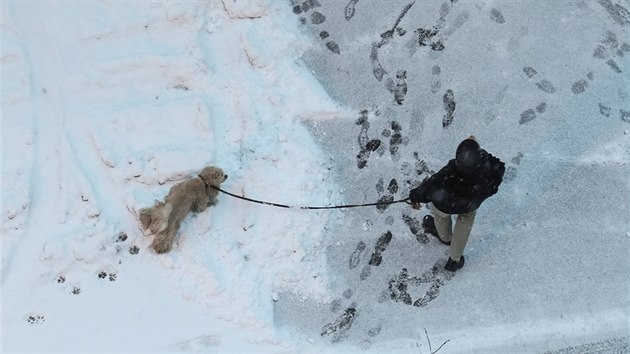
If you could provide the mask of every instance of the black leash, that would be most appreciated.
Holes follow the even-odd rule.
[[[373,203],[359,204],[346,205],[332,206],[292,206],[281,204],[263,201],[253,199],[233,194],[229,192],[223,190],[211,184],[210,187],[225,194],[229,195],[233,197],[251,202],[272,206],[277,207],[285,208],[306,209],[338,209],[371,206],[389,205],[404,202],[410,204],[412,203],[408,202],[410,198],[392,201],[386,201]]]

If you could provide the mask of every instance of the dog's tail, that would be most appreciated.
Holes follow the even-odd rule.
[[[154,206],[150,208],[145,208],[140,210],[140,221],[142,226],[145,230],[149,230],[152,234],[156,234],[160,232],[165,230],[168,226],[168,220],[170,215],[172,211],[172,207],[170,203],[164,203],[156,200]]]

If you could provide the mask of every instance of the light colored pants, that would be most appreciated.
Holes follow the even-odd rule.
[[[462,255],[468,240],[475,219],[476,211],[468,212],[470,213],[457,214],[457,217],[454,230],[452,224],[452,214],[443,213],[434,206],[432,204],[432,208],[435,224],[438,234],[443,241],[447,242],[451,242],[450,250],[451,254],[451,258],[455,261],[459,261]]]

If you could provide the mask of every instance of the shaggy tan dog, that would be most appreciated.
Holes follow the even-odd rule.
[[[216,197],[219,192],[210,186],[220,187],[220,184],[225,181],[228,177],[220,168],[214,167],[205,167],[198,176],[198,178],[192,178],[184,181],[172,187],[168,194],[163,202],[156,200],[154,206],[150,208],[145,208],[140,210],[140,221],[143,228],[156,235],[151,247],[158,253],[165,253],[170,251],[175,237],[181,223],[188,213],[193,212],[197,213],[205,211],[207,207],[216,203]]]

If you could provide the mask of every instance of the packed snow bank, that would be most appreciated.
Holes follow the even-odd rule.
[[[273,347],[281,341],[272,337],[272,303],[277,291],[290,291],[325,301],[328,285],[324,244],[325,228],[335,222],[335,213],[278,209],[249,203],[221,195],[217,206],[186,220],[171,254],[157,256],[148,247],[151,239],[141,234],[134,212],[164,197],[171,186],[209,165],[221,166],[230,177],[222,187],[237,194],[294,205],[333,205],[342,201],[331,169],[333,162],[324,156],[303,124],[305,120],[327,119],[345,114],[328,96],[299,59],[304,44],[289,8],[284,2],[257,1],[244,3],[222,2],[166,2],[96,3],[4,2],[2,64],[3,90],[2,155],[3,227],[3,349],[37,351],[123,350],[190,349],[197,337],[226,349],[248,349],[247,341]],[[128,330],[130,326],[147,329],[141,333]]]

